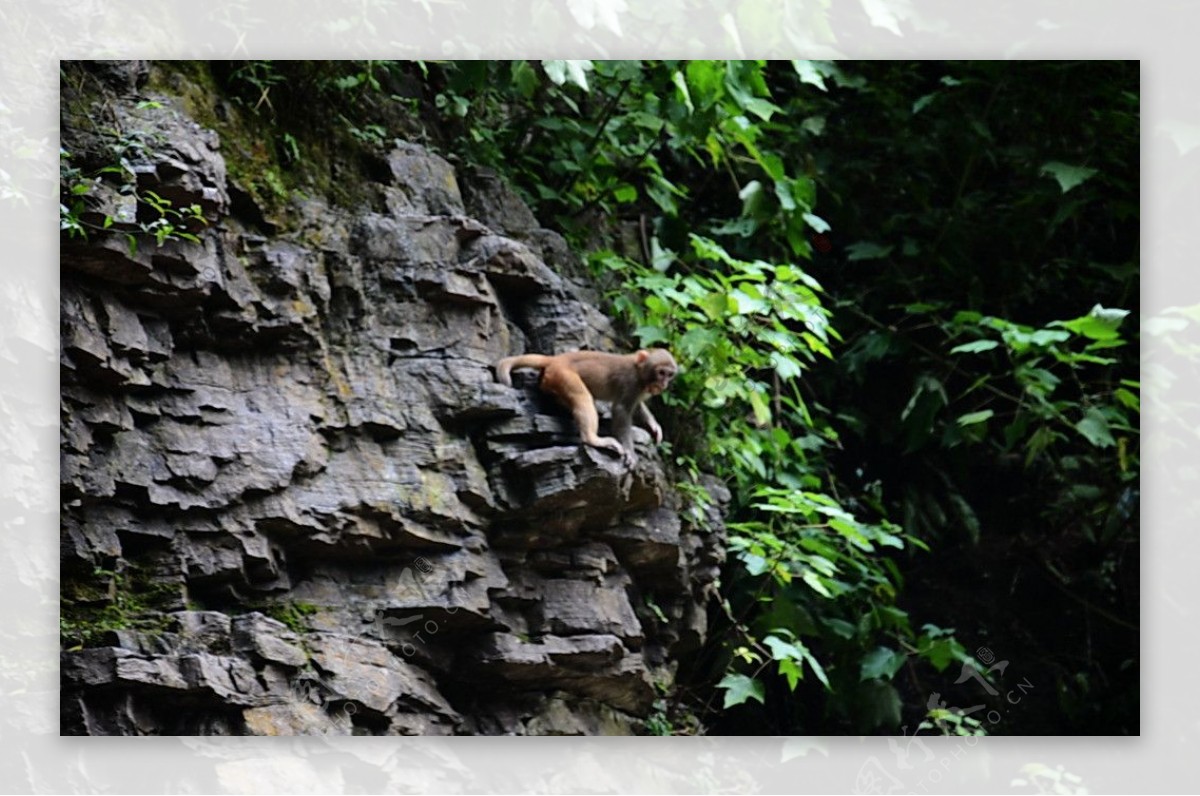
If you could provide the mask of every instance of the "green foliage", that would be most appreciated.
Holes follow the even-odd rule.
[[[408,62],[382,61],[214,61],[198,69],[176,61],[157,68],[161,71],[178,70],[190,81],[207,80],[214,84],[214,94],[233,99],[219,108],[202,108],[196,115],[221,112],[226,162],[232,182],[255,198],[274,226],[285,227],[290,223],[289,205],[294,197],[320,193],[345,206],[363,206],[378,200],[373,187],[383,163],[382,157],[398,138],[419,140],[423,134],[418,97],[412,96],[409,74],[418,67]]]
[[[1094,370],[1116,364],[1118,360],[1104,353],[1126,345],[1118,328],[1129,311],[1106,309],[1097,303],[1088,315],[1065,321],[1054,321],[1039,329],[972,312],[960,312],[941,326],[950,337],[979,335],[979,339],[952,347],[949,354],[980,354],[990,352],[987,365],[975,364],[976,378],[961,397],[973,406],[991,406],[997,408],[978,409],[956,418],[960,428],[985,421],[1000,411],[1006,419],[995,442],[1003,452],[1021,452],[1027,467],[1058,443],[1069,442],[1069,431],[1075,430],[1095,448],[1116,447],[1115,432],[1126,440],[1135,433],[1139,402],[1134,392],[1136,381],[1117,388],[1107,381],[1088,382]],[[983,440],[965,431],[961,438],[947,430],[940,443],[947,447]],[[1132,477],[1135,464],[1124,456],[1118,464],[1122,475]],[[1063,382],[1083,390],[1067,395]],[[1009,382],[1014,382],[1017,389],[1009,392]]]
[[[641,210],[659,215],[655,225],[667,248],[688,246],[685,229],[677,223],[683,206],[696,200],[686,183],[692,169],[703,169],[708,193],[702,201],[737,215],[711,227],[746,239],[761,233],[785,244],[789,256],[808,255],[807,230],[825,225],[812,211],[816,187],[810,175],[797,171],[793,154],[771,148],[768,134],[784,108],[773,100],[766,75],[777,67],[758,61],[635,62],[631,61],[514,61],[428,64],[435,102],[467,159],[501,169],[539,210],[568,231],[590,227],[595,214]],[[798,73],[790,70],[784,89],[799,87]]]
[[[1040,173],[1054,178],[1059,184],[1061,189],[1064,194],[1094,176],[1098,173],[1096,169],[1078,166],[1073,166],[1057,162],[1049,162],[1042,166]]]
[[[173,240],[198,241],[197,233],[208,223],[199,205],[176,207],[171,201],[146,187],[148,167],[153,161],[153,150],[164,143],[156,124],[163,103],[153,100],[139,100],[128,113],[117,113],[109,103],[110,96],[78,62],[64,63],[61,71],[63,128],[71,133],[60,148],[60,230],[68,240],[120,234],[126,238],[132,253],[148,238],[160,246]]]
[[[308,618],[315,614],[319,611],[319,607],[309,603],[299,601],[266,605],[263,610],[266,615],[286,625],[289,629],[298,634],[306,633],[308,629]]]
[[[897,719],[899,699],[889,684],[907,657],[897,652],[886,667],[877,666],[881,638],[905,645],[918,657],[931,651],[919,647],[906,612],[894,603],[903,583],[888,553],[906,548],[905,534],[886,519],[863,523],[821,488],[825,483],[813,463],[838,437],[829,424],[815,422],[802,393],[800,375],[815,364],[833,357],[829,344],[838,339],[821,300],[821,286],[797,265],[739,260],[710,238],[692,235],[690,255],[682,267],[664,272],[603,253],[597,257],[601,266],[621,274],[627,287],[613,297],[614,306],[634,324],[642,345],[669,342],[684,362],[705,362],[704,368],[685,369],[664,401],[669,405],[698,408],[703,427],[677,462],[685,470],[709,469],[731,482],[741,503],[730,527],[729,545],[742,566],[735,579],[752,598],[726,609],[738,641],[732,655],[735,668],[720,681],[725,709],[767,698],[761,672],[771,672],[793,693],[808,672],[842,714],[863,716],[861,704],[891,706],[866,718],[865,729]],[[826,671],[827,664],[840,680],[836,689]],[[867,673],[858,678],[846,675],[857,670]]]
[[[654,687],[658,695],[653,704],[651,714],[645,719],[639,734],[661,736],[678,736],[703,734],[703,727],[698,717],[678,696],[674,691],[676,685],[672,676],[654,679]],[[665,621],[665,615],[661,619]]]
[[[972,716],[964,714],[961,710],[954,710],[943,708],[934,708],[929,710],[927,718],[918,725],[918,730],[935,731],[944,736],[963,737],[981,736],[987,734],[980,720]]]
[[[717,686],[726,690],[723,707],[727,708],[742,704],[751,698],[762,704],[765,698],[765,690],[762,683],[751,677],[741,674],[730,673],[726,675]]]
[[[673,734],[671,725],[666,716],[666,704],[664,700],[656,700],[655,705],[655,710],[645,722],[645,734],[657,736],[669,736]]]
[[[145,150],[145,137],[138,133],[122,136],[112,133],[108,136],[110,152],[116,161],[88,173],[72,163],[71,153],[60,147],[60,231],[65,232],[68,238],[88,238],[89,234],[122,234],[126,237],[131,254],[135,254],[139,244],[139,234],[151,238],[158,247],[171,240],[200,241],[195,233],[208,223],[200,206],[196,204],[176,208],[171,201],[150,190],[138,190],[134,163]],[[133,199],[118,214],[98,213],[89,208],[89,199],[102,191]]]
[[[643,345],[670,344],[682,361],[705,361],[705,369],[686,370],[666,400],[670,405],[706,407],[704,433],[692,441],[701,448],[693,452],[705,460],[729,461],[748,485],[762,478],[800,485],[805,480],[792,470],[788,462],[803,461],[807,450],[818,448],[825,442],[818,434],[788,432],[776,426],[777,416],[810,418],[800,387],[800,373],[819,359],[832,357],[828,343],[837,337],[819,297],[820,285],[795,265],[740,261],[711,239],[692,234],[691,268],[669,273],[643,267],[606,252],[595,259],[597,266],[621,275],[627,287],[613,297],[613,306],[635,325],[635,333]]]
[[[921,603],[944,606],[944,620],[970,632],[1025,636],[1026,664],[1065,686],[1059,704],[1050,699],[1020,716],[1026,732],[1136,731],[1136,678],[1126,663],[1137,643],[1138,360],[1137,298],[1137,69],[1128,63],[1056,63],[1005,65],[989,63],[858,64],[870,90],[846,94],[825,130],[840,156],[824,159],[818,182],[831,200],[822,213],[847,242],[838,279],[821,278],[835,298],[834,321],[847,340],[835,374],[817,387],[824,404],[845,407],[841,439],[849,455],[838,468],[850,484],[880,485],[886,513],[935,549],[939,563],[915,561],[907,567]],[[1046,624],[1043,587],[1065,604]],[[1110,640],[1101,651],[1088,642],[1098,622]],[[955,569],[983,574],[992,582],[958,577]]]
[[[115,570],[96,566],[88,577],[68,577],[64,579],[62,603],[60,611],[60,645],[63,650],[102,645],[110,632],[118,630],[135,630],[156,633],[162,631],[167,621],[162,609],[173,605],[178,595],[177,590],[167,584],[155,582],[139,569],[121,563]]]
[[[821,489],[824,481],[814,463],[838,438],[830,424],[814,420],[801,391],[801,374],[820,361],[834,358],[829,345],[839,338],[821,301],[821,286],[798,265],[740,260],[711,238],[691,234],[690,251],[681,256],[658,246],[656,267],[645,267],[609,252],[596,255],[597,266],[622,277],[623,288],[613,296],[614,307],[631,322],[642,345],[669,343],[684,362],[704,362],[704,368],[685,369],[664,401],[669,405],[704,408],[698,418],[705,424],[678,462],[685,470],[710,469],[733,483],[741,520],[729,523],[730,547],[740,561],[744,591],[754,590],[753,599],[727,612],[740,642],[732,652],[735,670],[720,680],[726,708],[767,697],[760,673],[770,672],[794,692],[808,671],[843,715],[857,713],[866,729],[898,719],[899,698],[889,684],[907,657],[897,652],[889,668],[875,670],[881,637],[905,644],[918,657],[931,655],[932,647],[920,647],[905,612],[894,603],[903,583],[887,552],[905,549],[906,540],[899,528],[885,520],[862,522]],[[835,689],[820,659],[824,658],[842,680]],[[886,710],[862,714],[862,705],[888,705]],[[855,670],[869,671],[871,676],[846,677]]]

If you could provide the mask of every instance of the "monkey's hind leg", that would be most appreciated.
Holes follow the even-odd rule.
[[[632,417],[629,411],[618,402],[614,402],[612,408],[612,429],[613,437],[619,442],[623,449],[622,456],[626,463],[632,465],[636,460],[636,456],[632,428]]]

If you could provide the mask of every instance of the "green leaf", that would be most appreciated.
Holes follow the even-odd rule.
[[[931,623],[924,623],[921,628],[922,632],[930,638],[949,638],[953,636],[954,628],[942,628]]]
[[[738,195],[742,202],[741,216],[751,218],[759,215],[759,211],[763,208],[766,195],[761,182],[757,180],[751,180],[740,190]]]
[[[938,94],[939,93],[935,92],[923,96],[914,101],[911,111],[913,115],[917,114],[923,109],[928,106],[931,102],[937,98]]]
[[[769,121],[772,115],[780,111],[779,107],[759,95],[766,94],[766,86],[761,75],[761,65],[753,61],[731,61],[725,61],[725,87],[738,106],[749,113],[764,121]]]
[[[763,643],[771,652],[773,659],[778,660],[783,660],[790,659],[796,661],[802,661],[804,654],[803,648],[794,643],[782,639],[775,635],[769,635],[763,639]]]
[[[594,68],[591,60],[565,60],[568,79],[586,92],[589,88],[586,76],[586,72],[590,71]]]
[[[784,162],[779,156],[774,153],[757,153],[756,151],[755,156],[757,161],[762,167],[769,177],[774,181],[782,181],[786,179],[786,174]]]
[[[1084,416],[1074,427],[1094,446],[1102,448],[1115,446],[1116,442],[1112,436],[1107,418],[1099,409],[1093,407],[1088,409]]]
[[[613,196],[616,202],[624,204],[631,203],[637,200],[638,194],[637,190],[634,186],[624,183],[613,189]]]
[[[904,549],[904,541],[900,536],[881,530],[876,530],[874,534],[875,539],[879,544],[899,549]]]
[[[952,491],[948,497],[950,502],[954,508],[962,522],[963,528],[971,542],[977,545],[981,532],[981,527],[977,515],[972,507],[961,494]]]
[[[1058,436],[1049,427],[1043,426],[1037,429],[1030,437],[1026,445],[1026,453],[1025,466],[1028,467]]]
[[[536,71],[526,59],[515,62],[512,68],[512,80],[519,93],[527,99],[531,98],[536,91],[539,81]]]
[[[988,409],[965,414],[957,418],[957,422],[960,427],[964,427],[983,422],[991,418],[994,414],[993,410]]]
[[[750,699],[755,699],[761,704],[765,704],[765,686],[760,682],[745,675],[732,673],[726,675],[716,687],[726,690],[723,707],[727,708],[741,704]]]
[[[1113,325],[1108,321],[1092,315],[1090,315],[1066,321],[1055,321],[1051,325],[1061,326],[1075,333],[1093,340],[1111,340],[1120,337],[1119,333]]]
[[[1000,345],[999,341],[984,339],[974,341],[960,345],[951,349],[949,353],[953,354],[960,353],[978,353],[994,349]]]
[[[771,412],[763,395],[759,391],[754,391],[749,393],[749,398],[755,417],[756,423],[760,426],[767,426],[771,421]]]
[[[859,685],[859,708],[861,712],[858,718],[859,724],[869,730],[882,726],[897,727],[901,720],[901,700],[895,688],[890,683],[879,680],[869,680]]]
[[[790,181],[784,179],[775,182],[775,193],[780,202],[781,207],[788,212],[794,211],[798,205],[792,194]]]
[[[1053,392],[1061,381],[1055,374],[1043,368],[1018,366],[1016,376],[1028,392],[1043,397]]]
[[[799,362],[793,358],[778,352],[772,352],[770,359],[780,379],[786,381],[800,376],[802,371]]]
[[[1130,313],[1131,311],[1117,308],[1106,308],[1099,304],[1095,304],[1089,313],[1089,316],[1109,326],[1114,329],[1118,328],[1123,321]]]
[[[890,255],[894,247],[889,245],[887,246],[865,241],[861,241],[850,244],[846,248],[848,261],[856,261],[885,258]]]
[[[1064,353],[1055,351],[1055,357],[1061,362],[1074,364],[1077,363],[1088,363],[1102,365],[1108,365],[1115,364],[1117,360],[1107,357],[1101,357],[1086,353]]]
[[[843,639],[852,639],[856,633],[856,629],[854,625],[844,620],[835,618],[828,618],[824,620],[825,624],[833,634]]]
[[[569,81],[586,91],[589,89],[585,73],[595,68],[591,60],[543,60],[542,64],[547,76],[557,85],[563,85]]]
[[[808,663],[814,674],[827,690],[832,690],[832,687],[824,670],[820,663],[807,648],[803,648],[804,660]]]
[[[1041,347],[1046,347],[1057,342],[1064,342],[1070,339],[1070,335],[1066,332],[1048,329],[1040,329],[1028,336],[1029,343]]]
[[[920,654],[930,662],[938,672],[944,671],[955,659],[955,652],[952,640],[942,639],[931,639],[927,646],[923,646]]]
[[[805,212],[802,217],[809,227],[818,233],[824,233],[830,231],[831,227],[824,219],[812,213]]]
[[[1062,193],[1066,193],[1097,174],[1098,170],[1087,167],[1070,165],[1056,161],[1051,161],[1041,167],[1040,174],[1052,176],[1059,184]]]
[[[873,552],[874,547],[861,530],[862,526],[858,523],[851,520],[832,518],[828,521],[830,527],[835,530],[855,547],[865,552]]]
[[[812,85],[823,91],[827,91],[824,80],[824,76],[818,64],[822,63],[808,60],[793,60],[791,63],[802,83]]]
[[[763,121],[769,121],[774,114],[778,113],[781,109],[776,105],[767,100],[761,98],[744,96],[739,98],[735,93],[735,98],[744,103],[743,106],[746,111],[756,116]]]
[[[907,450],[911,451],[916,449],[928,439],[936,417],[943,407],[949,403],[944,387],[935,377],[923,375],[918,378],[913,394],[901,414],[900,418],[904,428]]]
[[[814,136],[819,136],[823,134],[826,126],[826,118],[823,116],[811,116],[805,118],[800,124],[801,129],[809,133]]]
[[[688,62],[686,69],[687,81],[692,90],[691,95],[695,103],[702,108],[707,108],[713,105],[723,93],[723,69],[716,60],[693,60]]]
[[[802,677],[802,672],[801,665],[795,661],[790,659],[778,660],[778,670],[785,678],[788,684],[789,690],[794,691]]]
[[[671,338],[662,327],[656,326],[645,325],[638,327],[635,331],[635,335],[643,347],[650,347],[655,345],[669,342]]]
[[[879,646],[864,656],[861,662],[860,671],[860,682],[873,679],[890,680],[906,661],[906,655],[887,647]]]
[[[659,175],[653,174],[650,179],[646,191],[648,196],[669,216],[678,216],[678,206],[674,197],[683,193],[677,186]]]
[[[720,342],[720,336],[718,331],[708,326],[697,326],[688,330],[677,342],[678,349],[688,360],[697,360]]]
[[[806,175],[802,175],[789,180],[790,193],[801,207],[808,209],[812,208],[816,204],[817,189],[815,181]]]
[[[1130,391],[1124,388],[1119,388],[1114,391],[1114,397],[1128,408],[1140,413],[1140,401],[1139,397]]]
[[[651,264],[655,271],[660,273],[664,273],[676,259],[677,255],[673,250],[666,248],[662,246],[658,237],[654,236],[651,240]]]
[[[1067,321],[1056,322],[1050,325],[1062,326],[1090,339],[1102,342],[1118,340],[1120,336],[1117,330],[1129,312],[1128,310],[1109,308],[1105,308],[1099,304],[1095,304],[1088,315]]]
[[[690,94],[685,77],[681,72],[677,71],[672,73],[672,81],[675,86],[680,97],[690,113],[694,113],[695,109]]]
[[[700,297],[696,302],[708,319],[723,325],[727,316],[734,314],[736,307],[727,295],[712,293]]]
[[[801,577],[803,582],[823,597],[830,599],[834,596],[821,581],[819,577],[815,572],[808,570],[803,573]]]
[[[744,552],[739,555],[740,559],[746,567],[747,572],[751,575],[756,577],[764,574],[770,570],[772,564],[765,557],[748,552]]]

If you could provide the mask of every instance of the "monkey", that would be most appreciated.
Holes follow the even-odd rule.
[[[533,354],[504,358],[496,364],[496,380],[507,386],[512,386],[511,373],[513,369],[527,368],[541,371],[539,386],[542,391],[552,395],[571,412],[579,428],[582,442],[593,447],[613,451],[626,461],[632,461],[632,421],[637,418],[648,429],[655,443],[661,443],[663,435],[661,427],[645,404],[646,398],[663,393],[678,372],[676,361],[666,349],[654,348],[627,355],[590,351],[576,351],[551,356]],[[595,400],[611,401],[613,438],[598,435],[599,421]]]

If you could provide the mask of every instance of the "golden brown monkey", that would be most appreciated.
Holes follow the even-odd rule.
[[[579,427],[583,442],[594,447],[611,450],[627,460],[632,458],[632,422],[636,416],[647,427],[656,443],[662,441],[662,429],[645,404],[645,399],[663,392],[678,372],[677,363],[666,349],[649,349],[626,355],[589,351],[570,352],[552,356],[531,354],[502,359],[496,366],[497,381],[512,387],[511,374],[512,369],[527,368],[541,370],[539,386],[542,391],[552,395],[571,411]],[[598,435],[599,421],[595,400],[611,401],[613,437],[602,437]]]

